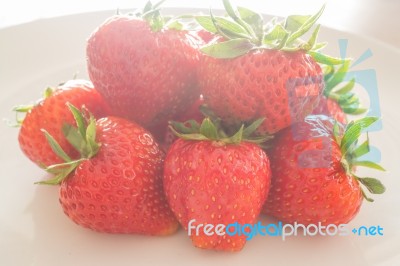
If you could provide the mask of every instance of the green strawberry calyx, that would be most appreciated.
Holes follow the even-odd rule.
[[[15,112],[15,121],[13,122],[8,121],[8,125],[12,127],[20,127],[22,124],[24,120],[26,114],[42,101],[52,96],[54,93],[56,89],[51,87],[48,87],[44,90],[42,98],[38,100],[39,101],[33,104],[29,104],[14,106],[12,110],[13,111]]]
[[[222,41],[217,39],[201,49],[202,52],[212,57],[219,58],[234,58],[245,54],[252,50],[263,49],[272,49],[292,52],[301,50],[309,53],[318,63],[333,65],[342,64],[345,59],[334,58],[319,52],[319,50],[326,46],[326,43],[317,43],[317,37],[320,29],[320,25],[314,26],[316,22],[322,14],[325,8],[325,4],[315,15],[295,15],[289,16],[282,21],[274,18],[266,23],[261,15],[249,9],[242,7],[234,7],[229,0],[222,0],[228,17],[220,16],[216,16],[210,11],[210,16],[196,16],[195,18],[198,24],[206,30],[222,37]],[[314,29],[306,42],[299,38],[303,36],[314,27]]]
[[[66,178],[84,161],[93,157],[97,154],[100,148],[100,143],[96,142],[96,121],[93,115],[89,113],[89,118],[85,118],[85,115],[73,105],[68,102],[67,105],[74,117],[77,127],[69,124],[64,124],[62,131],[67,140],[76,150],[80,152],[81,158],[76,160],[71,159],[54,138],[44,128],[42,130],[53,152],[60,158],[64,160],[64,163],[57,164],[46,167],[45,170],[49,173],[54,175],[53,178],[43,181],[37,182],[36,184],[56,185],[61,183]]]
[[[342,86],[338,86],[344,83],[351,61],[352,60],[345,60],[344,63],[338,66],[330,65],[326,65],[324,68],[324,75],[325,87],[323,92],[326,97],[336,101],[340,106],[344,112],[344,113],[348,114],[357,115],[365,113],[367,110],[366,108],[362,108],[359,97],[352,91],[355,85],[356,80],[353,78]]]
[[[386,171],[383,167],[373,161],[367,160],[363,160],[362,157],[363,156],[370,152],[369,138],[367,133],[367,139],[361,144],[358,143],[359,138],[363,131],[380,119],[377,117],[363,117],[365,118],[350,122],[346,127],[343,134],[340,133],[340,127],[338,123],[335,124],[333,128],[333,135],[340,148],[342,155],[341,162],[342,166],[346,173],[352,176],[372,194],[381,194],[385,192],[385,186],[377,179],[369,177],[359,177],[354,172],[355,167],[359,166],[366,167],[382,171]],[[372,202],[374,199],[369,198],[363,189],[361,189],[363,196],[367,201]]]
[[[164,17],[162,16],[160,12],[161,8],[160,7],[165,1],[166,0],[162,0],[154,4],[149,0],[142,9],[137,10],[132,14],[136,17],[144,20],[148,22],[151,28],[154,32],[159,31],[163,28],[166,22]]]
[[[213,120],[209,117],[206,117],[201,124],[194,120],[190,120],[183,123],[171,121],[169,126],[173,133],[180,138],[185,140],[200,141],[213,141],[218,143],[222,145],[229,144],[239,144],[242,142],[250,142],[258,144],[261,144],[268,140],[273,137],[268,135],[262,136],[254,136],[253,134],[256,130],[263,122],[266,119],[262,118],[258,119],[246,127],[243,123],[241,126],[237,131],[237,132],[230,136],[228,136],[222,128],[220,124],[220,120]]]

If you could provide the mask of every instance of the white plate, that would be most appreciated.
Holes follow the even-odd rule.
[[[149,237],[133,235],[117,235],[99,234],[75,225],[63,213],[59,205],[57,187],[37,186],[32,183],[42,179],[47,175],[25,158],[19,149],[17,139],[18,130],[1,124],[0,169],[1,173],[0,194],[0,265],[132,265],[136,264],[207,265],[253,265],[257,263],[267,265],[400,265],[400,217],[399,213],[400,193],[399,143],[400,125],[399,105],[400,93],[398,82],[399,74],[400,53],[372,40],[323,27],[319,40],[329,40],[328,52],[339,56],[338,39],[348,39],[348,55],[357,58],[369,47],[374,55],[351,70],[372,69],[376,71],[384,129],[370,134],[372,144],[380,149],[382,156],[382,164],[389,170],[384,174],[373,172],[372,174],[381,178],[388,188],[384,195],[375,196],[375,203],[365,203],[359,215],[351,223],[351,227],[379,225],[384,228],[384,236],[308,237],[292,237],[284,241],[279,238],[257,236],[247,244],[242,252],[235,254],[206,251],[194,248],[183,230],[170,237]],[[91,31],[113,12],[99,12],[44,20],[0,30],[0,85],[1,91],[0,118],[12,118],[11,107],[17,104],[27,103],[39,97],[43,88],[71,78],[78,71],[81,78],[87,77],[85,63],[85,42]],[[264,222],[271,220],[261,217]]]

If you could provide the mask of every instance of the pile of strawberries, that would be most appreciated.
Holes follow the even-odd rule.
[[[147,3],[144,9],[128,15],[116,15],[109,18],[92,33],[87,42],[87,66],[91,81],[71,80],[53,89],[47,89],[44,98],[32,106],[19,106],[15,111],[27,113],[20,123],[19,143],[22,150],[29,159],[50,173],[52,177],[37,183],[59,185],[59,200],[66,215],[77,224],[101,232],[170,235],[181,226],[187,230],[188,222],[194,219],[196,224],[255,224],[261,211],[286,223],[319,224],[341,224],[349,222],[359,211],[363,198],[372,201],[362,187],[375,194],[383,193],[385,189],[377,179],[355,176],[356,166],[364,166],[383,170],[378,164],[361,158],[369,151],[368,139],[360,144],[358,140],[361,133],[379,118],[367,117],[348,123],[345,113],[359,114],[365,111],[352,91],[355,81],[343,82],[350,60],[330,57],[319,52],[325,45],[316,41],[319,29],[315,24],[324,9],[312,16],[290,16],[282,21],[275,19],[265,23],[262,16],[246,8],[233,6],[224,0],[227,16],[199,15],[166,18],[161,16],[159,4]],[[208,235],[202,233],[190,235],[194,246],[209,249],[239,251],[245,246],[246,236]],[[312,29],[308,41],[299,39]]]

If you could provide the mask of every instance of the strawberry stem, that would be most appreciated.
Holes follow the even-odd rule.
[[[361,161],[357,159],[370,151],[369,144],[369,138],[367,133],[367,140],[360,145],[357,145],[359,137],[363,131],[380,119],[376,117],[364,117],[364,118],[354,121],[348,124],[342,137],[338,138],[338,130],[334,128],[334,134],[342,153],[341,163],[343,168],[347,174],[352,176],[362,185],[367,188],[370,193],[375,194],[381,194],[385,192],[385,186],[377,179],[369,177],[358,177],[353,173],[354,166],[359,166],[368,167],[376,170],[385,171],[383,167],[376,163],[371,161]],[[374,201],[366,195],[365,191],[362,190],[363,197],[368,201],[371,202]]]
[[[159,31],[164,28],[165,24],[165,20],[162,16],[160,12],[160,7],[165,1],[166,0],[162,0],[153,5],[151,1],[149,0],[146,4],[142,10],[135,12],[135,15],[140,18],[148,22],[152,30],[152,31],[156,32]]]
[[[320,26],[316,26],[311,35],[308,41],[304,41],[299,38],[312,29],[317,21],[324,11],[325,5],[313,16],[290,16],[283,21],[279,21],[275,18],[268,22],[265,28],[262,16],[255,12],[243,7],[237,8],[232,5],[229,0],[223,0],[223,4],[229,18],[218,16],[214,16],[211,10],[209,17],[203,16],[199,16],[195,17],[198,24],[206,30],[224,37],[224,41],[220,42],[213,42],[200,49],[207,55],[217,58],[234,58],[245,54],[254,49],[275,49],[290,52],[302,50],[308,52],[320,50],[325,45],[316,42]],[[318,54],[320,59],[326,61],[334,61],[322,54]]]
[[[89,114],[89,119],[85,119],[83,113],[70,103],[66,103],[74,117],[77,127],[67,124],[64,125],[62,129],[65,137],[70,144],[78,151],[80,152],[81,158],[76,160],[72,160],[53,137],[44,129],[42,129],[49,144],[53,151],[57,156],[65,161],[64,163],[52,165],[45,168],[47,172],[55,175],[53,178],[35,183],[36,184],[58,185],[66,178],[84,161],[93,157],[97,154],[100,148],[100,143],[96,143],[96,121],[93,115]]]
[[[25,105],[22,105],[14,106],[12,110],[13,111],[15,112],[15,122],[13,122],[7,121],[8,126],[13,127],[20,127],[22,124],[24,120],[25,116],[30,110],[34,108],[36,104],[29,104]],[[39,102],[44,99],[46,99],[53,95],[55,89],[51,87],[47,87],[43,92],[43,97],[39,101]]]
[[[269,135],[263,136],[252,136],[256,130],[262,123],[266,119],[262,118],[258,119],[246,127],[243,123],[238,131],[229,137],[222,128],[218,120],[213,121],[210,117],[205,117],[200,126],[195,120],[191,120],[184,123],[170,122],[170,128],[175,135],[181,138],[186,140],[199,141],[217,141],[221,143],[228,144],[239,144],[244,141],[253,143],[260,144],[272,138],[273,137]],[[191,124],[187,127],[186,124]]]

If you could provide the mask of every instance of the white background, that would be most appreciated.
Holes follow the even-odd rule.
[[[327,7],[320,21],[321,23],[330,27],[370,37],[400,49],[400,18],[399,14],[400,8],[400,0],[301,0],[268,0],[264,1],[248,0],[235,0],[236,4],[248,7],[253,7],[260,12],[277,15],[300,14],[311,14],[318,10],[323,3],[327,2]],[[94,0],[64,0],[60,1],[38,0],[12,0],[10,1],[4,0],[0,2],[0,28],[41,18],[51,17],[69,14],[101,10],[112,10],[136,7],[141,7],[146,0],[118,0],[114,1]],[[218,0],[205,0],[195,1],[173,0],[168,0],[162,5],[166,7],[209,7],[218,8],[222,7],[222,1]]]

